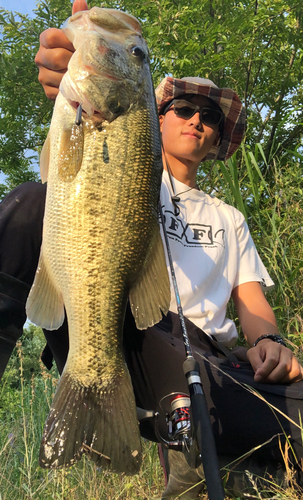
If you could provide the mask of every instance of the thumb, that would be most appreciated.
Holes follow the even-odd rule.
[[[250,363],[255,373],[256,374],[259,369],[263,366],[264,362],[262,358],[261,357],[259,350],[254,348],[252,348],[247,351],[247,356]]]
[[[86,0],[75,0],[72,7],[72,15],[80,11],[88,10],[88,6],[86,2]]]

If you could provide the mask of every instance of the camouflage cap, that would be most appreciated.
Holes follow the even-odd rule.
[[[185,77],[181,79],[177,79],[172,77],[166,77],[161,82],[155,91],[159,114],[163,111],[164,106],[168,104],[171,100],[185,94],[195,94],[204,96],[214,101],[222,110],[224,114],[224,126],[220,145],[212,147],[207,155],[202,161],[211,160],[216,158],[219,160],[227,160],[237,150],[241,143],[245,131],[246,123],[246,116],[244,108],[238,96],[233,90],[226,88],[219,88],[210,80],[197,77]]]

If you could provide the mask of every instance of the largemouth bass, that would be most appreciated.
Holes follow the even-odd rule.
[[[130,474],[136,473],[140,467],[141,447],[133,389],[122,351],[123,322],[128,298],[138,327],[142,329],[157,323],[168,310],[170,301],[170,289],[163,247],[158,224],[158,207],[162,169],[159,127],[146,43],[142,38],[140,25],[136,19],[122,12],[95,7],[89,11],[77,13],[68,20],[63,29],[76,50],[71,59],[56,101],[49,134],[41,155],[41,177],[48,183],[41,253],[36,275],[27,303],[27,314],[31,321],[47,329],[56,329],[63,323],[65,307],[69,326],[70,348],[66,364],[58,385],[44,429],[40,451],[40,463],[42,467],[70,466],[85,453],[99,465]],[[80,126],[75,124],[76,111],[80,102],[84,111]]]

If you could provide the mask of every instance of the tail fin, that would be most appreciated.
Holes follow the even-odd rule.
[[[141,463],[141,446],[139,430],[133,392],[128,372],[121,373],[109,384],[105,387],[93,385],[86,387],[65,370],[60,380],[44,429],[40,450],[40,465],[44,468],[55,468],[73,465],[85,453],[99,466],[110,469],[115,472],[123,472],[129,475],[138,473]]]

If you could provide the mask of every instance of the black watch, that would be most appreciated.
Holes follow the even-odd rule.
[[[272,334],[265,334],[267,335],[263,335],[256,339],[256,340],[253,345],[254,348],[261,340],[267,339],[267,338],[286,347],[286,344],[283,339],[280,335]]]

